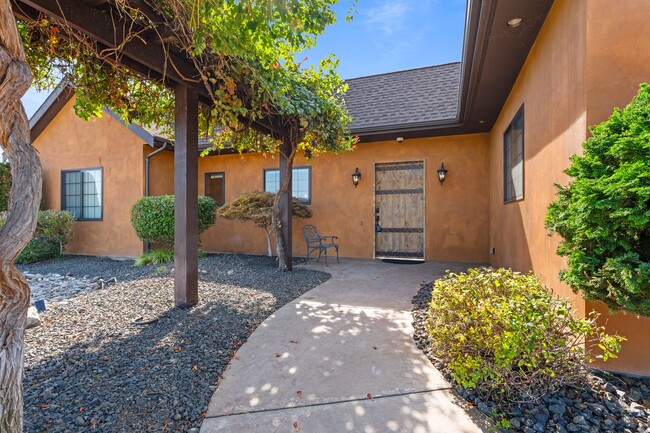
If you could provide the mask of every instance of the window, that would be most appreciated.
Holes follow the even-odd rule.
[[[225,172],[217,172],[213,173],[205,173],[205,196],[212,198],[219,206],[223,206],[225,203]]]
[[[72,212],[77,220],[102,220],[102,168],[96,168],[62,172],[62,209]]]
[[[293,196],[305,204],[311,204],[311,167],[295,167],[292,172],[292,188]],[[274,195],[279,190],[280,182],[280,176],[279,169],[264,169],[264,191],[273,193]]]
[[[504,202],[508,202],[524,199],[524,107],[522,106],[504,133]]]

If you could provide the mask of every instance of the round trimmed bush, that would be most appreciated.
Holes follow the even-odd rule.
[[[623,337],[605,335],[602,328],[595,325],[595,314],[588,318],[573,317],[571,303],[563,298],[558,298],[532,274],[526,275],[503,269],[480,268],[457,274],[450,273],[434,282],[428,313],[427,328],[431,337],[433,354],[445,363],[455,381],[465,388],[475,389],[480,396],[505,403],[518,403],[534,401],[568,383],[580,383],[585,376],[584,365],[595,357],[591,350],[598,348],[603,352],[596,357],[605,359],[616,356]],[[585,350],[585,342],[589,342],[589,347]]]
[[[174,244],[174,195],[161,196],[143,197],[134,204],[131,210],[131,222],[138,236],[141,240],[171,246]],[[201,234],[215,223],[216,217],[217,204],[213,199],[203,196],[199,196],[198,201],[198,233]]]
[[[610,119],[591,129],[593,135],[584,144],[584,156],[572,156],[572,166],[564,172],[573,178],[567,187],[558,186],[557,200],[549,206],[546,221],[547,228],[561,236],[562,240],[557,250],[558,254],[568,258],[568,269],[561,271],[560,278],[576,291],[581,291],[587,299],[602,301],[614,310],[623,310],[650,317],[650,85],[642,84],[636,98],[623,110],[616,109]]]

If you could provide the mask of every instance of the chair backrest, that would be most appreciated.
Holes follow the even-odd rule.
[[[304,237],[308,244],[313,243],[320,243],[320,237],[318,233],[317,229],[314,225],[308,224],[310,225],[306,225],[301,229]]]

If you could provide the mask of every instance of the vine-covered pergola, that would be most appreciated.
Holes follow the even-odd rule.
[[[116,11],[109,0],[12,0],[14,15],[24,21],[38,21],[46,17],[49,21],[68,26],[95,41],[100,49],[116,51],[115,61],[144,76],[172,88],[175,95],[174,132],[175,258],[174,282],[175,286],[175,304],[180,307],[192,306],[198,302],[198,278],[197,245],[198,170],[199,104],[211,105],[213,100],[191,58],[176,49],[173,44],[175,37],[166,30],[164,18],[142,0],[128,0],[128,5],[146,15],[152,23],[162,23],[154,28],[148,28],[135,38],[126,37],[125,31],[133,32],[139,25],[123,13]],[[242,118],[242,122],[249,123],[254,129],[282,141],[280,148],[280,176],[285,179],[291,176],[290,160],[291,146],[289,139],[290,120],[278,115],[251,120]],[[291,270],[292,255],[290,198],[292,194],[290,181],[280,200],[280,210],[283,240],[286,247],[285,265]]]

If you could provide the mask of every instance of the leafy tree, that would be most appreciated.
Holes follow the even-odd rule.
[[[549,206],[546,221],[546,227],[562,236],[557,254],[568,257],[569,268],[561,271],[560,278],[577,291],[582,291],[587,299],[603,301],[613,310],[623,310],[650,317],[650,85],[642,84],[637,95],[625,109],[616,109],[608,120],[591,129],[592,135],[584,144],[584,156],[572,156],[571,165],[565,172],[574,179],[566,186],[558,186],[557,200]]]
[[[280,137],[261,137],[252,131],[253,121],[273,117],[287,133],[282,145],[289,167],[274,204],[274,229],[278,234],[284,229],[279,222],[279,198],[288,188],[293,159],[299,150],[316,155],[322,151],[348,150],[354,141],[348,134],[350,119],[341,101],[345,86],[335,71],[336,61],[332,58],[324,59],[318,67],[305,69],[294,54],[314,46],[318,37],[336,18],[332,8],[336,0],[170,0],[139,2],[146,7],[133,7],[129,0],[113,0],[107,4],[114,10],[112,17],[133,24],[115,27],[115,35],[124,37],[114,49],[107,49],[66,22],[46,15],[27,21],[15,21],[10,0],[0,0],[0,114],[0,143],[12,164],[12,185],[7,222],[0,232],[0,294],[4,302],[0,308],[0,338],[3,342],[0,367],[0,431],[14,433],[22,430],[22,378],[24,327],[29,300],[29,289],[12,264],[32,236],[36,223],[36,215],[41,198],[41,168],[37,154],[31,145],[28,123],[20,99],[33,81],[39,89],[52,88],[57,78],[64,78],[76,93],[75,111],[83,118],[100,116],[102,106],[108,106],[124,118],[145,126],[156,125],[170,131],[173,124],[173,93],[161,82],[153,82],[126,67],[121,61],[129,41],[142,40],[144,34],[159,36],[159,40],[168,56],[173,52],[188,56],[209,93],[212,102],[201,110],[201,132],[212,137],[216,130],[237,149],[278,151]],[[278,251],[283,254],[286,247],[279,242]]]
[[[263,228],[266,234],[268,250],[268,256],[272,257],[271,238],[271,230],[273,207],[275,199],[275,195],[265,192],[253,192],[243,193],[235,200],[222,206],[218,211],[218,215],[223,218],[231,220],[248,221],[252,221],[259,227]],[[309,218],[313,215],[310,208],[295,198],[292,199],[292,215],[301,218]]]

